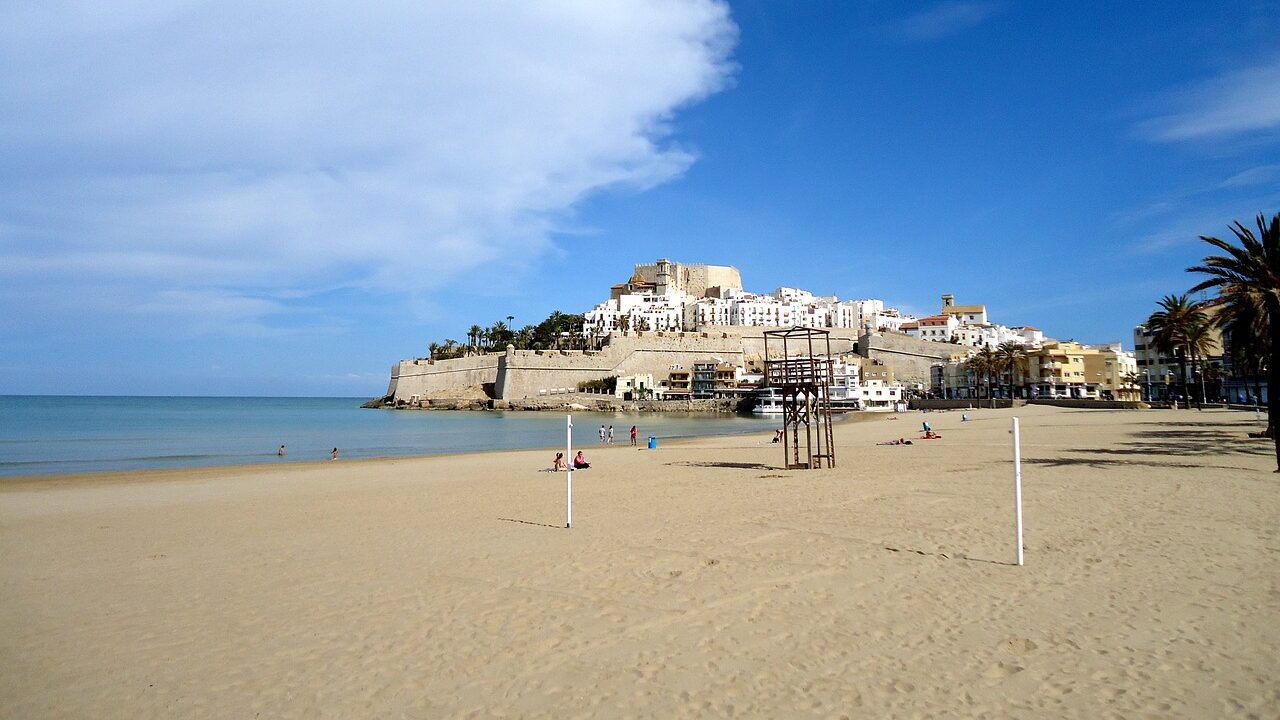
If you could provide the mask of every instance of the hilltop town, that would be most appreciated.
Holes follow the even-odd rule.
[[[1116,344],[1090,345],[1048,338],[1038,327],[993,323],[982,304],[956,304],[952,295],[942,294],[938,313],[921,318],[904,313],[877,299],[842,300],[794,288],[780,288],[767,295],[746,291],[736,267],[659,261],[637,265],[629,279],[610,287],[609,297],[584,314],[572,341],[558,347],[458,350],[459,357],[427,357],[399,361],[392,369],[387,395],[375,404],[411,408],[452,407],[538,408],[564,407],[605,396],[616,402],[644,403],[642,409],[660,409],[676,400],[682,409],[701,402],[717,408],[750,406],[762,393],[765,331],[795,327],[820,328],[828,333],[835,373],[830,395],[837,410],[891,410],[910,397],[961,399],[988,398],[1139,400],[1142,394],[1135,355]]]

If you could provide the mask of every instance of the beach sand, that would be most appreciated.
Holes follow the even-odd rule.
[[[565,530],[565,476],[546,473],[551,451],[218,469],[84,478],[6,480],[0,487],[0,718],[799,717],[1280,717],[1280,482],[1270,441],[1245,438],[1257,425],[1251,412],[1072,410],[1034,406],[1010,410],[910,414],[836,426],[837,469],[781,472],[782,451],[765,436],[716,437],[648,449],[584,447],[594,468],[574,474],[574,528]],[[1026,566],[1015,567],[1010,418],[1022,421]],[[899,448],[875,442],[918,435],[924,416],[943,438]]]

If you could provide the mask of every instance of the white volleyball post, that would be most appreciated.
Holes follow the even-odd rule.
[[[573,424],[571,415],[567,415],[566,452],[565,456],[566,474],[566,528],[570,528],[572,521],[572,474],[573,470],[572,449],[572,432]]]
[[[1015,498],[1016,543],[1017,553],[1017,564],[1020,566],[1024,565],[1023,534],[1022,501],[1019,417],[1012,417],[1012,424],[1014,472]]]

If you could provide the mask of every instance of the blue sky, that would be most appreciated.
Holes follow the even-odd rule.
[[[913,312],[931,312],[944,292],[987,305],[993,319],[1087,342],[1125,341],[1161,296],[1192,285],[1184,269],[1206,253],[1198,234],[1226,234],[1230,221],[1280,211],[1280,9],[1276,2],[1115,3],[967,2],[712,2],[387,3],[371,9],[340,3],[187,2],[5,3],[0,37],[0,393],[379,395],[393,361],[425,354],[427,344],[513,314],[517,325],[592,307],[638,263],[657,259],[737,265],[751,291],[794,285],[844,298],[877,297]]]

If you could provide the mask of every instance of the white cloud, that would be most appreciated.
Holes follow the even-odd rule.
[[[690,0],[348,4],[332,3],[188,2],[41,3],[14,10],[0,34],[0,236],[0,265],[10,281],[36,283],[42,273],[59,272],[61,283],[87,291],[106,279],[147,283],[132,311],[151,315],[164,305],[179,310],[202,297],[238,327],[279,308],[270,298],[341,286],[412,291],[435,287],[483,264],[518,265],[551,248],[550,234],[578,200],[609,186],[649,187],[679,176],[695,158],[670,140],[673,114],[723,87],[734,69],[727,58],[737,32],[720,0]]]
[[[1229,72],[1185,88],[1169,96],[1164,103],[1165,110],[1159,115],[1140,123],[1139,130],[1150,140],[1164,142],[1222,138],[1249,133],[1280,130],[1280,55],[1268,62],[1250,67]]]
[[[901,21],[897,28],[901,35],[913,40],[934,40],[975,27],[992,15],[997,9],[996,4],[988,2],[944,2],[921,11]]]
[[[1280,179],[1280,164],[1273,164],[1253,167],[1237,173],[1220,184],[1218,188],[1236,188],[1273,183]]]

